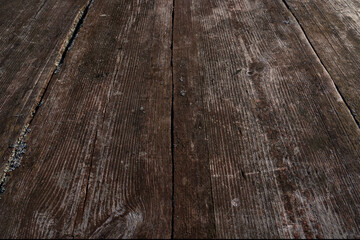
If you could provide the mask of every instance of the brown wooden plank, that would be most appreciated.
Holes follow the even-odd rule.
[[[81,16],[84,9],[90,1],[86,0],[63,1],[59,0],[38,0],[24,1],[18,0],[8,1],[2,0],[0,3],[0,174],[0,183],[3,178],[3,173],[8,167],[8,160],[13,151],[12,147],[20,136],[23,129],[24,125],[28,124],[31,118],[31,114],[40,101],[40,96],[46,87],[66,46],[70,39],[75,26]]]
[[[360,121],[360,87],[359,83],[360,77],[360,60],[359,56],[360,50],[360,0],[338,0],[326,2],[321,0],[286,0],[292,12],[301,24],[307,36],[335,83],[359,125]]]
[[[31,124],[31,131],[27,136],[28,151],[24,156],[21,167],[10,177],[0,205],[0,237],[19,237],[44,238],[49,237],[106,238],[169,238],[171,234],[172,179],[171,140],[171,24],[172,3],[166,0],[150,1],[95,1],[87,16],[73,47],[68,53],[60,73],[54,75],[44,99],[44,104],[40,107]]]
[[[174,121],[173,126],[174,136],[174,207],[174,238],[211,238],[215,237],[215,221],[211,188],[211,184],[208,153],[208,149],[206,139],[207,130],[204,124],[205,112],[203,99],[204,83],[204,78],[202,70],[199,65],[201,63],[197,55],[199,52],[196,34],[201,34],[193,23],[193,13],[190,9],[194,1],[175,1],[174,32],[174,49],[173,53],[174,71]]]
[[[175,7],[174,44],[174,123],[175,203],[174,236],[178,238],[187,236],[230,238],[271,238],[360,237],[359,184],[359,167],[360,131],[328,74],[315,54],[298,24],[281,0],[227,0],[194,1],[176,0]]]

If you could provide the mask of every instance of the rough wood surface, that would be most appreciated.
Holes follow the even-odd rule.
[[[202,74],[207,74],[199,66],[198,56],[197,39],[196,34],[203,34],[193,21],[193,14],[190,10],[192,5],[192,1],[176,1],[174,7],[175,11],[174,18],[174,43],[173,60],[174,74],[173,78],[174,88],[174,117],[173,115],[174,166],[174,238],[211,238],[215,237],[215,218],[214,216],[208,153],[208,149],[206,141],[206,131],[204,121],[204,110],[203,93],[206,88]]]
[[[354,85],[358,71],[357,15],[353,10],[359,8],[355,0],[334,1],[258,0],[145,0],[103,1],[95,0],[88,12],[74,43],[67,53],[60,71],[54,72],[56,55],[46,55],[46,43],[42,55],[47,60],[33,67],[31,71],[6,82],[15,89],[28,83],[35,96],[23,104],[20,98],[12,95],[31,120],[3,123],[10,129],[18,129],[0,136],[4,143],[24,129],[30,130],[21,142],[28,147],[25,154],[19,154],[21,165],[8,179],[5,192],[0,195],[0,238],[293,238],[360,238],[360,130],[355,121],[357,89]],[[9,14],[7,18],[0,14],[0,31],[14,25],[20,28],[23,15],[31,5],[8,1],[0,6],[0,13]],[[69,6],[81,1],[48,1],[37,3],[39,15],[52,13],[40,9],[58,4]],[[26,83],[23,78],[33,74],[46,75],[46,80]],[[329,32],[325,21],[331,22],[338,33],[351,32],[343,38]],[[53,52],[65,53],[61,42],[56,42]],[[0,42],[9,51],[16,49],[9,40]],[[32,52],[24,51],[24,62],[30,61]],[[327,39],[334,47],[329,50],[321,39]],[[7,64],[14,65],[21,58],[15,57]],[[321,22],[317,31],[310,21]],[[55,40],[54,32],[43,35]],[[339,67],[330,62],[332,58],[337,59]],[[72,24],[64,22],[68,29],[71,34]],[[35,109],[33,103],[41,100],[40,106]],[[8,70],[0,74],[15,74]],[[344,59],[335,55],[345,53]],[[0,55],[0,62],[8,59]],[[37,36],[31,31],[28,36]]]
[[[34,0],[28,1],[14,0],[10,1],[2,0],[0,3],[0,173],[0,177],[7,166],[8,160],[13,151],[13,146],[21,134],[24,127],[29,121],[32,113],[39,102],[39,98],[50,79],[62,54],[71,36],[74,26],[88,2],[88,0],[63,1],[55,0]]]
[[[360,50],[360,0],[336,0],[332,1],[316,0],[287,0],[288,5],[293,13],[299,21],[311,43],[334,81],[360,127],[360,60],[359,56]]]
[[[171,23],[172,3],[166,0],[156,1],[108,1],[96,1],[90,10],[83,26],[72,48],[68,53],[60,72],[55,74],[46,93],[43,104],[39,109],[31,125],[31,131],[27,137],[28,150],[23,159],[21,166],[11,177],[1,200],[0,213],[0,237],[33,238],[85,237],[98,238],[141,237],[154,238],[171,236],[171,174],[172,170],[171,151],[171,50]]]
[[[174,236],[179,238],[192,236],[228,238],[359,237],[359,148],[360,133],[347,108],[337,91],[332,81],[309,44],[299,26],[282,1],[223,0],[177,1],[175,5],[174,46],[174,105],[175,179],[175,219]]]

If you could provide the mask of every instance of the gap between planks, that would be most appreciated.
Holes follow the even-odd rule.
[[[283,3],[292,16],[296,21],[304,36],[309,45],[316,56],[320,63],[323,67],[330,78],[333,84],[336,91],[346,106],[346,107],[351,115],[358,128],[360,129],[360,123],[356,118],[354,113],[351,109],[349,105],[344,97],[341,93],[333,78],[328,70],[326,66],[320,57],[314,46],[311,42],[305,30],[302,26],[300,21],[296,16],[287,2],[287,0],[282,0]]]
[[[174,36],[175,4],[175,0],[173,0],[172,9],[172,13],[171,44],[171,72],[172,86],[171,115],[171,148],[172,170],[172,206],[171,227],[171,239],[174,239],[174,233],[175,211],[175,173],[174,144],[175,144],[174,139]]]
[[[63,42],[56,58],[54,65],[53,70],[48,79],[44,84],[33,106],[22,130],[15,144],[13,144],[14,147],[12,153],[9,158],[4,171],[1,176],[0,181],[0,195],[4,192],[8,177],[10,173],[20,166],[21,162],[22,156],[25,152],[27,147],[26,142],[26,138],[27,134],[31,131],[30,126],[37,113],[43,102],[44,97],[50,84],[52,80],[54,75],[58,73],[65,59],[67,53],[72,47],[86,17],[88,12],[94,1],[95,0],[88,0],[81,8],[78,13],[74,19],[70,29]]]

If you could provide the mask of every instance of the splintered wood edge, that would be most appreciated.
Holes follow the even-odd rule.
[[[90,8],[94,0],[88,0],[80,9],[75,17],[67,34],[58,52],[54,65],[47,78],[38,96],[35,100],[35,102],[25,123],[15,144],[11,154],[8,159],[3,172],[0,179],[0,195],[5,191],[5,186],[7,182],[7,178],[10,172],[14,171],[11,166],[14,161],[16,156],[16,152],[19,151],[19,146],[26,143],[26,136],[30,131],[29,127],[36,114],[38,108],[44,95],[47,88],[48,87],[55,72],[59,67],[63,59],[64,53],[69,49],[69,45],[73,42],[70,40],[75,40],[76,29],[78,28],[81,21],[85,17],[86,9]],[[22,154],[18,160],[21,164]]]

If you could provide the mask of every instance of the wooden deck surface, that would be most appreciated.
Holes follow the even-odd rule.
[[[0,238],[360,238],[360,0],[122,0],[27,0],[0,1]]]

